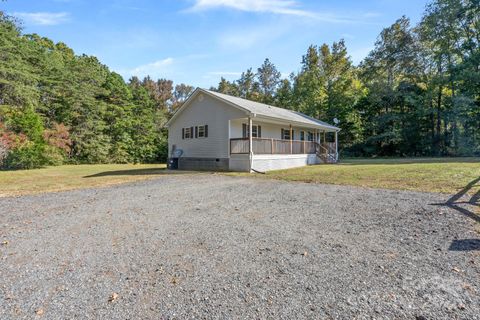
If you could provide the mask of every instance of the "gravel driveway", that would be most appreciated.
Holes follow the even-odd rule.
[[[452,209],[442,204],[450,197],[443,195],[285,182],[209,174],[164,176],[154,180],[105,188],[0,199],[0,319],[292,319],[297,318],[318,319],[389,318],[424,319],[480,319],[480,239],[471,207]]]

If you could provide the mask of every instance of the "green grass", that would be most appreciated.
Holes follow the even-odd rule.
[[[480,158],[416,158],[414,159],[346,159],[335,165],[318,165],[285,170],[271,171],[264,175],[255,175],[255,177],[269,178],[282,180],[357,186],[379,188],[447,193],[455,194],[463,190],[471,195],[480,191]],[[165,164],[136,165],[130,164],[108,164],[104,165],[69,165],[31,170],[5,171],[0,171],[0,196],[7,196],[76,189],[81,188],[106,186],[158,177],[169,172],[165,170]],[[251,176],[245,173],[226,173],[235,176]],[[175,171],[179,174],[189,172]]]
[[[408,158],[404,159],[346,159],[335,165],[318,165],[284,170],[272,171],[258,177],[270,178],[289,181],[300,181],[304,182],[359,186],[365,187],[433,192],[453,194],[461,191],[470,183],[480,177],[480,158]],[[472,194],[480,190],[480,182],[476,181],[466,192]]]
[[[167,173],[165,164],[136,165],[132,164],[102,164],[100,165],[68,165],[29,170],[7,171],[0,171],[0,196],[7,196],[76,189],[81,188],[106,186],[128,182],[142,180],[152,178]]]

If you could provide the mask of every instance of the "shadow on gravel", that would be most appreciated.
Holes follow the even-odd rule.
[[[480,216],[473,212],[459,205],[463,204],[478,207],[480,207],[480,189],[475,193],[471,197],[468,201],[458,201],[478,184],[480,182],[480,176],[469,183],[461,190],[450,198],[444,203],[436,203],[431,205],[446,206],[455,210],[470,218],[479,223],[480,223]]]
[[[178,174],[184,174],[192,172],[175,170],[176,171],[168,170],[165,168],[150,168],[148,169],[138,169],[124,170],[106,171],[82,177],[85,178],[102,177],[107,176],[125,176],[146,175],[155,175]]]
[[[450,251],[467,251],[480,250],[480,239],[464,239],[460,240],[453,240],[449,248]]]

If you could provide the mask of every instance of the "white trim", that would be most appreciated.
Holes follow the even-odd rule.
[[[228,156],[230,159],[231,155],[231,140],[230,142],[231,136],[231,121],[229,118],[228,123],[228,135],[227,144]]]
[[[214,95],[205,90],[200,88],[196,88],[192,93],[185,101],[182,105],[172,116],[167,122],[165,126],[167,129],[170,125],[181,112],[185,109],[194,101],[196,96],[200,93],[203,93],[208,95],[209,96],[226,103],[231,106],[244,112],[246,112],[247,115],[251,113],[247,110],[237,105],[230,103],[229,102]]]
[[[285,125],[292,124],[298,127],[311,128],[318,128],[328,132],[337,132],[341,130],[340,128],[333,126],[327,126],[319,124],[315,125],[316,124],[288,120],[281,118],[255,114],[244,108],[240,106],[214,94],[206,90],[200,88],[196,88],[192,94],[187,98],[183,104],[173,115],[170,119],[164,126],[168,128],[170,125],[181,112],[190,105],[196,96],[200,93],[206,94],[208,96],[226,103],[226,104],[244,112],[248,116],[250,116],[259,119],[265,119],[277,124]],[[303,115],[313,121],[317,121],[317,120],[306,115]]]
[[[253,122],[251,117],[248,118],[249,142],[249,162],[250,172],[252,169],[253,149],[253,141],[252,132]]]

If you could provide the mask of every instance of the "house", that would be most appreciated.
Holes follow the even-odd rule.
[[[197,88],[166,124],[168,131],[169,158],[175,158],[179,169],[192,170],[255,171],[263,172],[268,170],[283,169],[321,163],[333,163],[338,161],[338,134],[339,128],[313,118],[301,113],[211,91]]]

